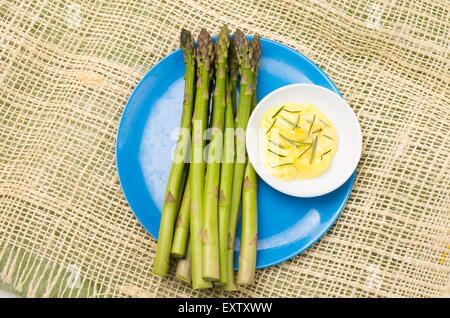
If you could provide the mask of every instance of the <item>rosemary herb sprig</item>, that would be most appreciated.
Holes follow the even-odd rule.
[[[327,150],[329,151],[324,152],[321,156],[321,161],[323,158],[323,156],[331,152],[331,149]]]
[[[290,113],[299,113],[302,111],[300,110],[296,111],[285,109],[282,110]]]
[[[276,151],[272,151],[269,147],[267,150],[272,153],[280,157],[287,157],[287,155],[283,155],[275,152]]]
[[[312,144],[309,144],[311,145],[296,158],[299,159],[312,147]]]
[[[282,138],[293,145],[297,147],[304,145],[309,145],[313,143],[301,142],[303,141],[294,140],[280,133],[279,134],[281,138]]]
[[[289,124],[295,128],[296,126],[297,125],[285,117],[281,115],[280,116],[281,118]]]
[[[297,129],[297,127],[300,128],[300,126],[298,126],[298,125],[300,121],[300,113],[297,118],[297,120],[295,126],[293,128],[294,132],[296,127]]]
[[[285,163],[273,166],[270,168],[275,168],[288,165],[295,165],[291,162],[287,162],[289,163]]]
[[[331,140],[335,140],[333,138],[325,134],[322,135],[322,136],[327,138]]]
[[[276,121],[277,118],[275,118],[272,124],[268,130],[267,130],[265,134],[267,135],[274,125]]]
[[[311,132],[311,134],[318,133],[316,132],[320,132],[324,129],[323,128],[319,128],[319,129],[314,130],[316,131]]]
[[[311,142],[307,142],[299,141],[295,141],[297,142],[299,146],[310,145],[313,143]]]
[[[297,146],[297,143],[296,145],[295,140],[289,138],[280,133],[279,134],[281,138],[282,138],[291,144],[295,146]]]
[[[270,139],[268,139],[268,141],[276,146],[281,149],[286,149],[284,146]]]
[[[284,108],[284,104],[283,106],[281,106],[279,110],[272,116],[272,118],[276,117]]]
[[[330,125],[329,125],[321,119],[318,120],[326,126],[326,127],[330,127]]]
[[[317,144],[318,136],[316,135],[314,140],[312,152],[310,159],[309,164],[311,164],[313,160],[317,146]]]
[[[315,113],[312,120],[308,131],[308,135],[310,135],[311,130],[315,120],[316,116]]]

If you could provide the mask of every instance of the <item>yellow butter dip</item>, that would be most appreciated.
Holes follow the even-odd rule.
[[[336,152],[338,145],[338,137],[335,129],[333,125],[319,109],[310,103],[286,103],[270,109],[264,115],[261,122],[261,126],[265,137],[262,151],[263,155],[263,161],[273,175],[278,178],[286,181],[298,179],[308,179],[317,177],[323,174],[329,167]]]

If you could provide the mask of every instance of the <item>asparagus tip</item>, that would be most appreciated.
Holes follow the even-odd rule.
[[[228,51],[230,43],[230,31],[226,25],[222,26],[222,27],[216,40],[215,47],[216,63],[226,63],[228,56]]]
[[[252,40],[250,44],[250,45],[253,55],[252,63],[253,71],[256,77],[258,74],[259,66],[260,62],[261,48],[261,44],[260,37],[257,33]]]
[[[237,29],[234,34],[233,37],[235,38],[234,42],[234,46],[236,51],[237,60],[241,67],[244,66],[250,68],[251,64],[252,56],[251,50],[249,49],[250,45],[250,43],[248,39],[244,33],[239,29]]]
[[[214,44],[210,34],[205,28],[202,28],[200,32],[198,37],[197,52],[197,65],[204,65],[205,69],[211,70],[211,66],[214,60],[215,56],[214,48]]]
[[[194,53],[195,43],[195,42],[192,36],[191,32],[183,28],[182,28],[180,36],[180,46],[185,53]]]

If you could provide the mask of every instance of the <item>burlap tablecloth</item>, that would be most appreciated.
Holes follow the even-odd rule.
[[[364,145],[353,191],[341,216],[328,233],[307,251],[284,263],[257,271],[256,283],[231,295],[235,296],[291,297],[312,296],[448,297],[450,293],[449,170],[449,81],[449,0],[417,1],[230,1],[57,1],[0,1],[0,287],[27,296],[63,296],[80,297],[131,296],[135,297],[214,296],[230,295],[218,290],[195,291],[175,278],[172,271],[166,280],[151,274],[156,242],[140,224],[127,204],[118,181],[115,162],[115,140],[121,113],[134,87],[153,65],[178,47],[179,31],[184,26],[197,35],[202,26],[215,35],[224,22],[233,30],[238,27],[248,34],[256,33],[295,48],[316,62],[331,78],[355,111],[362,127]]]

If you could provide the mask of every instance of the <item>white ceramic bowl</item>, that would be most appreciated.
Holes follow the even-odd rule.
[[[336,189],[344,183],[352,174],[355,170],[361,155],[362,147],[362,133],[356,115],[346,101],[339,95],[323,87],[310,84],[292,84],[280,88],[270,93],[260,101],[252,113],[248,123],[246,135],[246,145],[249,159],[258,175],[267,183],[274,188],[286,194],[299,197],[313,197],[323,195]],[[301,103],[306,102],[314,105],[321,110],[334,126],[338,135],[338,147],[336,153],[328,170],[320,176],[312,179],[286,181],[279,179],[272,175],[262,161],[262,151],[260,147],[264,137],[260,127],[262,117],[269,109],[287,102]]]

